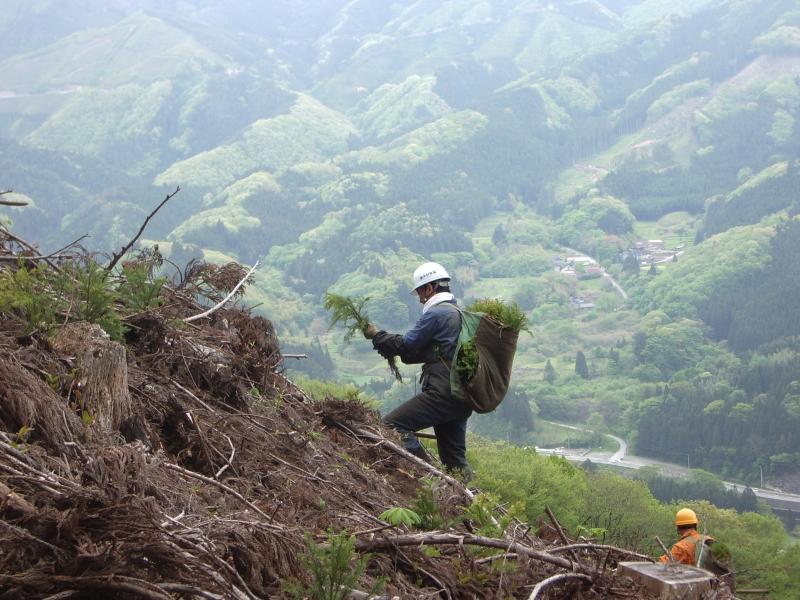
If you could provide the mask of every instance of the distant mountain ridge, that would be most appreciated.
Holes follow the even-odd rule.
[[[25,146],[102,164],[120,181],[141,180],[134,198],[127,185],[87,185],[85,202],[149,204],[140,191],[153,181],[153,194],[178,184],[189,191],[188,213],[173,209],[154,233],[179,244],[186,242],[229,257],[275,255],[274,267],[288,274],[285,293],[304,294],[314,267],[307,263],[321,248],[273,248],[273,234],[248,247],[236,233],[249,227],[271,228],[269,205],[282,229],[299,232],[337,223],[336,230],[355,240],[359,215],[405,205],[415,214],[467,230],[511,196],[545,213],[570,211],[592,186],[623,201],[639,218],[656,218],[675,209],[701,213],[709,197],[729,197],[725,210],[737,212],[735,198],[749,173],[766,173],[794,157],[798,147],[797,36],[800,16],[792,1],[659,4],[653,1],[544,3],[531,0],[499,3],[410,1],[378,6],[370,2],[319,1],[305,4],[210,1],[183,2],[180,12],[149,1],[115,0],[96,12],[92,0],[74,0],[66,5],[48,1],[27,9],[8,6],[0,30],[10,32],[38,21],[42,34],[17,48],[4,47],[0,78],[10,94],[0,100],[0,134]],[[43,233],[53,244],[75,235],[80,223],[52,204],[61,227]],[[36,210],[14,214],[15,223],[33,237],[46,203],[39,199]],[[275,187],[244,186],[234,202],[221,191],[260,173],[274,181]],[[705,230],[713,233],[742,217],[721,218],[722,201],[715,201]],[[119,242],[125,228],[99,226],[98,248]],[[792,204],[788,196],[746,219],[748,223]],[[355,263],[340,261],[324,280],[346,276]],[[194,229],[202,223],[218,233],[205,237]],[[425,244],[405,248],[413,253],[426,254]],[[759,155],[746,155],[758,138]],[[570,169],[591,160],[591,170]],[[8,158],[24,172],[24,159]],[[82,180],[93,180],[91,167]]]

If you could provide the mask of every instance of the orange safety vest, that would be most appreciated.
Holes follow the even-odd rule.
[[[698,546],[701,544],[705,545],[707,541],[713,541],[713,538],[699,534],[694,528],[684,533],[681,539],[672,546],[670,553],[677,562],[693,566],[699,566],[703,568],[710,558],[710,549],[706,547],[701,548],[703,556],[700,557],[702,564],[697,565],[698,553]],[[664,555],[659,558],[659,562],[669,562],[669,557]]]

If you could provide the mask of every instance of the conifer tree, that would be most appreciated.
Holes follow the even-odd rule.
[[[575,372],[580,376],[585,379],[589,379],[589,372],[588,367],[585,356],[583,351],[579,350],[576,355],[575,368]]]
[[[492,239],[492,243],[496,246],[500,246],[504,245],[507,241],[507,235],[502,225],[498,224],[495,229],[493,233]]]
[[[548,359],[545,366],[543,380],[551,384],[555,382],[557,375],[554,368],[551,363],[550,359]]]

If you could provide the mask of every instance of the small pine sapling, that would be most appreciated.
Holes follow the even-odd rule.
[[[300,560],[311,576],[311,584],[304,584],[296,580],[285,581],[283,590],[298,600],[308,598],[315,600],[346,600],[357,587],[369,561],[369,555],[357,556],[355,549],[355,537],[343,532],[337,534],[329,529],[327,543],[317,544],[308,532],[304,537],[307,552]],[[370,591],[369,595],[376,594],[381,590],[385,582],[384,578],[378,578]]]
[[[369,299],[368,297],[357,297],[353,298],[326,291],[324,298],[323,307],[331,313],[330,328],[340,323],[345,329],[344,341],[348,342],[359,332],[363,335],[370,323],[364,307]],[[402,376],[397,365],[396,356],[387,359],[388,366],[396,380],[402,382]]]

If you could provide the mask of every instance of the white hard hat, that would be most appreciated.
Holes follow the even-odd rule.
[[[428,262],[419,266],[413,273],[413,286],[412,293],[420,287],[432,282],[451,279],[449,275],[442,265],[434,262]]]

